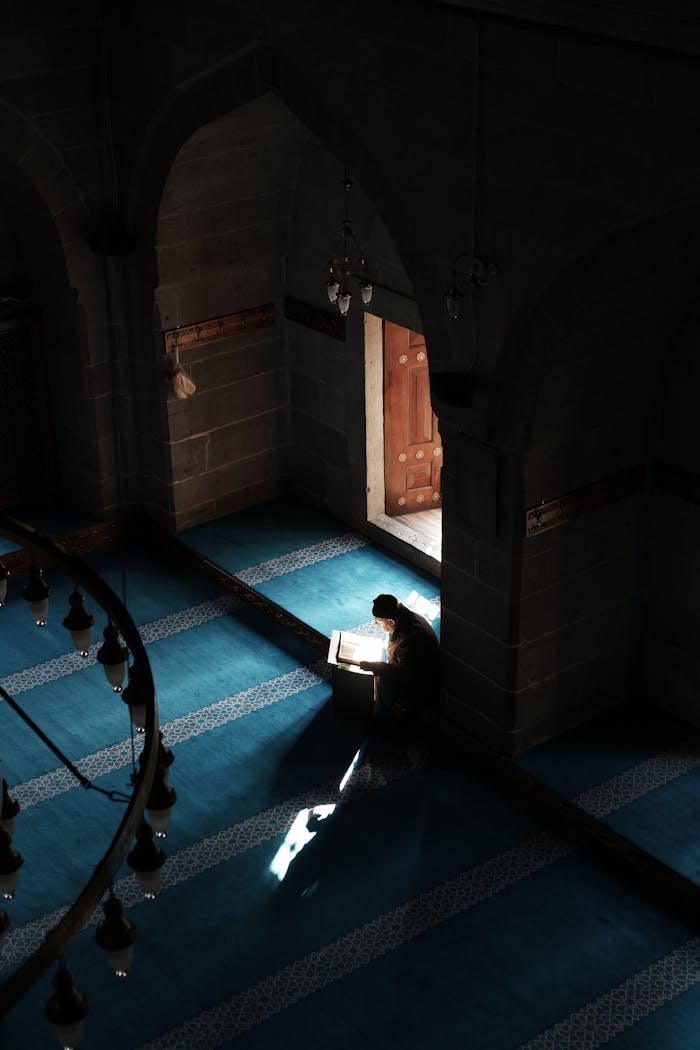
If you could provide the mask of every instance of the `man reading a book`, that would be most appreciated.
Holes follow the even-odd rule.
[[[436,703],[439,693],[439,675],[440,671],[439,644],[436,634],[427,619],[404,606],[394,595],[380,594],[373,600],[372,613],[378,625],[388,634],[387,661],[361,661],[360,666],[363,670],[372,671],[377,677],[379,686],[375,710],[377,718],[396,717]]]

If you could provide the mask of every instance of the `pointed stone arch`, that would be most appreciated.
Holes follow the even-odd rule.
[[[357,135],[321,95],[308,85],[284,57],[265,44],[255,44],[233,57],[196,75],[170,94],[151,121],[136,162],[129,197],[129,223],[147,243],[153,243],[161,194],[169,171],[180,148],[198,128],[267,93],[275,95],[328,150],[343,161],[381,216],[400,254],[403,264],[413,283],[415,297],[435,359],[450,360],[452,339],[446,319],[442,294],[435,285],[434,266],[427,256],[396,191]]]
[[[673,334],[693,302],[700,272],[700,207],[694,206],[658,215],[616,233],[562,271],[512,327],[507,336],[494,378],[489,417],[490,438],[524,454],[548,441],[543,426],[545,411],[541,409],[557,393],[575,407],[590,399],[590,390],[596,386],[596,373],[603,384],[625,357],[637,371],[643,370],[639,384],[629,384],[625,403],[631,404],[636,389],[653,399],[673,349]],[[615,338],[620,319],[646,333],[645,343],[623,347]],[[585,413],[570,412],[562,416],[558,433],[550,426],[552,440],[567,440],[574,435],[575,422],[585,423]],[[610,413],[619,411],[620,403],[610,403]],[[588,369],[587,383],[581,381]]]
[[[98,279],[97,265],[86,238],[87,206],[83,196],[58,150],[42,135],[32,121],[4,101],[0,105],[0,186],[4,200],[12,204],[7,209],[8,226],[13,229],[23,263],[25,283],[41,319],[42,359],[47,378],[47,400],[43,410],[51,416],[51,431],[56,450],[57,484],[78,503],[95,512],[101,508],[99,439],[94,414],[91,361],[96,351],[89,338],[90,328],[99,326],[99,307],[91,294]]]
[[[403,213],[400,198],[357,135],[341,119],[336,111],[298,75],[286,59],[265,45],[254,45],[228,60],[202,72],[171,93],[151,122],[135,164],[129,202],[129,225],[138,235],[137,263],[140,268],[139,286],[154,292],[160,282],[156,250],[159,210],[163,191],[180,151],[199,129],[214,126],[268,96],[276,99],[327,152],[346,164],[356,182],[384,223],[412,280],[419,313],[425,318],[423,327],[432,347],[438,346],[434,359],[444,359],[450,339],[441,295],[435,293],[435,271],[413,231],[414,227]],[[151,349],[140,356],[155,360],[163,343],[159,331],[176,323],[161,316],[156,304],[155,317],[145,295],[141,295],[140,327],[144,330],[151,324]],[[165,488],[178,482],[170,467],[165,466]],[[162,434],[152,433],[153,441],[163,443]],[[168,499],[168,513],[173,514],[173,501]],[[170,424],[162,422],[166,433]]]
[[[700,561],[700,545],[690,538],[697,534],[697,506],[687,493],[700,490],[700,455],[693,470],[678,471],[678,462],[660,463],[660,422],[676,410],[668,399],[669,377],[698,325],[697,289],[700,278],[700,208],[693,206],[653,217],[614,234],[559,275],[509,333],[490,396],[489,436],[513,462],[508,499],[517,517],[513,543],[519,565],[513,592],[514,639],[517,654],[510,730],[515,750],[589,718],[597,711],[643,695],[686,711],[698,685],[692,654],[700,636],[700,622],[686,581]],[[526,511],[542,504],[552,509],[554,527],[528,532]],[[699,426],[685,428],[686,438],[700,447]]]

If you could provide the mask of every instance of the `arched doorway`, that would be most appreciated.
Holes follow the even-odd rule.
[[[659,488],[678,488],[679,466],[687,489],[697,485],[697,456],[691,469],[678,459],[681,448],[697,447],[697,426],[687,398],[681,416],[678,395],[660,411],[666,375],[679,348],[678,334],[696,313],[698,214],[690,210],[658,216],[625,230],[572,264],[545,292],[527,320],[512,331],[494,388],[491,440],[518,457],[511,492],[518,514],[512,546],[520,567],[513,591],[514,702],[509,714],[517,751],[633,698],[662,703],[674,669],[687,665],[696,619],[689,590],[697,557],[697,543],[677,542],[694,534],[688,524],[694,513],[687,500],[664,539],[658,528]],[[678,586],[672,603],[662,598],[659,571],[662,537]],[[662,447],[659,442],[661,418],[686,436]],[[654,264],[670,241],[678,250],[665,269]],[[681,386],[691,390],[695,374],[685,369]],[[663,640],[650,626],[660,627],[659,610],[663,608]],[[656,688],[650,688],[650,657],[654,663]],[[660,468],[660,450],[672,469]]]
[[[365,318],[365,393],[367,492],[367,521],[439,562],[441,558],[442,528],[441,489],[442,448],[437,419],[431,406],[427,353],[423,337],[408,328],[369,314]]]
[[[32,182],[10,156],[0,156],[0,196],[6,204],[0,211],[0,387],[3,392],[3,409],[0,421],[0,501],[4,507],[30,502],[46,504],[58,495],[84,509],[95,510],[101,506],[97,466],[99,455],[90,403],[75,394],[83,391],[82,365],[87,354],[85,332],[80,325],[80,307],[64,247],[68,231],[62,223],[64,212],[79,221],[82,214],[80,201],[70,179],[60,180],[62,207],[54,195],[51,209],[45,199],[58,192],[54,183]],[[17,114],[0,106],[0,140],[13,143],[20,129],[31,136],[38,149],[50,148]]]

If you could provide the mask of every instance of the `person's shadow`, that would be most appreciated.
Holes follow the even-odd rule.
[[[290,782],[298,781],[299,772],[307,780],[311,770],[317,783],[333,778],[337,770],[339,782],[353,755],[361,746],[367,734],[366,726],[362,723],[335,719],[333,712],[333,703],[331,697],[306,724],[280,758],[275,771],[275,780],[285,791]]]
[[[381,763],[383,757],[400,755],[403,745],[412,741],[403,734],[368,731],[368,726],[355,726],[355,744],[359,733],[361,737],[352,760],[341,778],[337,794],[312,807],[299,812],[277,857],[282,860],[277,869],[278,884],[274,893],[274,907],[285,910],[314,894],[321,886],[329,889],[348,880],[353,881],[364,872],[376,867],[385,849],[412,826],[416,812],[407,811],[404,819],[396,810],[389,796],[383,791],[354,792],[345,790],[362,766]]]

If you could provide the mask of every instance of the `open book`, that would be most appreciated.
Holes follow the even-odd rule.
[[[339,631],[332,631],[327,660],[332,665],[348,665],[355,670],[360,670],[359,665],[361,661],[382,661],[384,647],[381,639],[363,636],[347,631]]]

